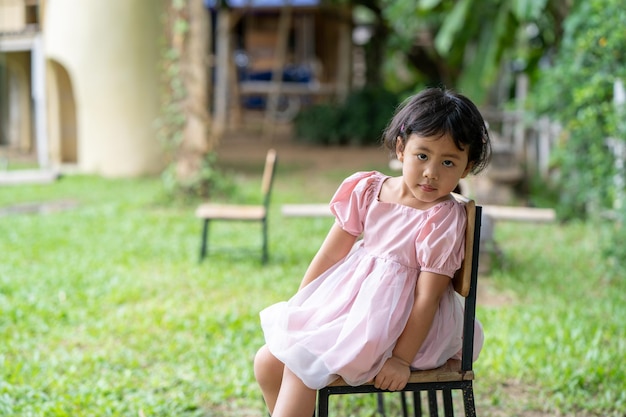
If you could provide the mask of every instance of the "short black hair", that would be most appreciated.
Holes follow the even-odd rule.
[[[399,106],[383,134],[383,143],[391,152],[395,153],[397,141],[401,139],[403,148],[409,136],[414,133],[422,137],[450,135],[457,147],[462,151],[468,145],[468,163],[472,164],[471,173],[475,174],[481,171],[488,165],[491,155],[491,148],[490,139],[484,119],[475,104],[468,98],[461,94],[442,88],[428,88],[415,95],[408,98]]]

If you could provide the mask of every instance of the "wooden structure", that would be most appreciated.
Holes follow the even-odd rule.
[[[430,416],[438,416],[437,391],[442,393],[445,416],[454,416],[452,396],[452,390],[461,390],[463,394],[464,415],[468,417],[476,415],[474,402],[473,387],[474,372],[472,366],[474,342],[474,333],[479,252],[480,247],[481,207],[475,205],[474,201],[458,196],[459,201],[464,201],[467,215],[467,224],[465,236],[465,251],[464,260],[461,267],[455,274],[453,278],[454,290],[465,299],[462,353],[461,360],[450,359],[442,367],[432,370],[412,370],[408,383],[403,390],[399,391],[402,398],[403,413],[404,417],[408,417],[408,410],[406,406],[405,392],[413,392],[413,415],[417,417],[422,415],[420,393],[425,391],[428,395],[428,401]],[[329,395],[336,395],[362,393],[379,393],[379,408],[382,408],[382,393],[389,392],[375,388],[372,381],[360,386],[350,386],[341,378],[318,391],[318,408],[317,417],[328,417]]]
[[[346,96],[351,86],[352,22],[350,9],[345,6],[322,6],[319,0],[229,0],[220,8],[215,1],[207,1],[215,20],[214,31],[214,49],[212,63],[214,85],[212,107],[214,133],[219,136],[230,127],[237,127],[242,121],[242,105],[247,96],[260,96],[265,102],[266,122],[276,121],[279,110],[279,97],[305,97],[312,102],[332,98],[342,98]],[[310,76],[306,81],[292,82],[283,80],[283,72],[288,66],[302,68],[310,71]],[[259,80],[250,74],[272,74],[268,79]]]

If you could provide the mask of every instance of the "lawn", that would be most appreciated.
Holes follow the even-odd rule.
[[[252,357],[263,341],[258,322],[259,309],[290,296],[333,220],[282,218],[279,207],[282,203],[325,202],[346,173],[340,169],[312,176],[295,166],[279,166],[270,230],[270,263],[264,267],[259,264],[260,231],[255,224],[214,225],[210,242],[218,245],[203,264],[197,263],[201,224],[193,217],[193,205],[167,201],[158,178],[116,180],[87,176],[65,176],[54,184],[0,188],[0,416],[266,416],[252,373]],[[623,364],[626,347],[626,284],[622,277],[610,274],[599,255],[600,234],[596,226],[581,223],[540,225],[499,223],[496,237],[503,254],[491,275],[482,278],[489,291],[504,296],[507,302],[479,305],[477,314],[485,326],[487,341],[476,367],[477,379],[475,390],[479,416],[543,415],[622,416],[626,413],[626,369]],[[259,181],[245,174],[237,177],[238,195],[253,195]],[[347,413],[351,404],[340,404],[342,415],[373,415],[367,400],[355,403],[357,410]],[[31,203],[42,204],[37,212]]]

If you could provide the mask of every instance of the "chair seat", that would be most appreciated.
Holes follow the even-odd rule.
[[[196,217],[204,219],[244,220],[259,220],[264,218],[266,214],[266,210],[264,206],[260,205],[240,205],[218,204],[201,204],[196,210]]]
[[[418,370],[412,371],[408,383],[421,383],[446,382],[472,380],[474,379],[474,375],[473,371],[461,372],[461,360],[450,359],[442,366],[438,368],[430,370]],[[341,377],[328,385],[328,387],[334,387],[349,386]],[[364,384],[362,385],[373,385],[373,380]]]

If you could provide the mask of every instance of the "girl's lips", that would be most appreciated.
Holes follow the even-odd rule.
[[[425,192],[431,192],[436,190],[436,188],[423,184],[425,185],[420,185],[420,188]]]

